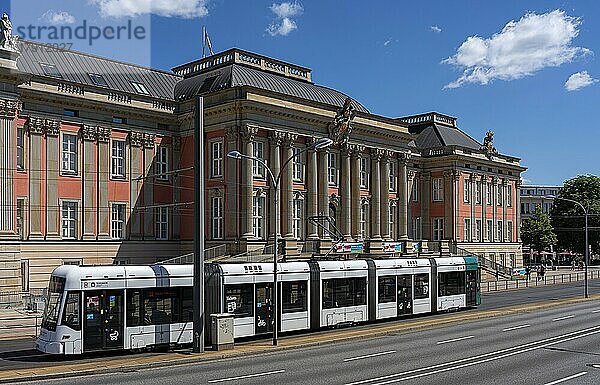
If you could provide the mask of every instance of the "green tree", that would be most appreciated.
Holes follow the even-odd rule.
[[[550,220],[549,216],[543,212],[541,207],[537,205],[534,215],[523,223],[521,230],[521,237],[524,243],[530,246],[532,250],[539,252],[545,251],[552,245],[557,244],[557,238]]]
[[[585,220],[584,213],[580,206],[572,202],[556,199],[551,212],[552,224],[555,229],[558,236],[558,247],[563,250],[569,250],[583,255],[585,252],[585,232],[584,234]],[[600,226],[600,182],[600,178],[593,175],[581,175],[566,181],[558,197],[574,200],[580,203],[588,209],[589,216],[588,225],[591,228]],[[589,241],[593,254],[600,254],[600,233],[592,228],[589,232]]]

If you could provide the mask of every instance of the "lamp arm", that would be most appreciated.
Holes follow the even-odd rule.
[[[273,184],[274,188],[276,188],[278,183],[279,177],[276,179],[272,171],[266,163],[265,161],[259,158],[254,157],[239,153],[241,154],[238,155],[242,158],[245,158],[259,163],[267,170]]]
[[[302,149],[297,153],[292,156],[285,161],[281,167],[277,177],[278,181],[281,177],[282,173],[285,169],[288,164],[294,159],[298,157],[302,154],[313,148],[315,146],[309,146]]]

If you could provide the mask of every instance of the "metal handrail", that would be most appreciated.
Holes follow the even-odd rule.
[[[581,281],[585,279],[585,272],[576,272],[574,273],[545,275],[545,276],[539,279],[535,276],[529,279],[522,279],[501,280],[481,282],[481,292],[491,292],[540,286],[561,284]],[[595,271],[591,270],[588,274],[589,279],[600,279],[600,271]]]

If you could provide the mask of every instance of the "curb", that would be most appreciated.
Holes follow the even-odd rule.
[[[589,299],[575,298],[570,298],[548,303],[544,302],[466,313],[450,313],[445,318],[421,319],[388,326],[375,324],[373,328],[356,330],[346,329],[338,333],[324,333],[316,336],[312,335],[313,341],[299,341],[295,344],[273,347],[269,345],[255,346],[250,345],[245,349],[244,345],[226,353],[213,353],[209,352],[210,356],[182,357],[155,362],[122,364],[109,367],[74,371],[67,366],[56,366],[57,372],[45,374],[19,375],[19,372],[34,372],[38,370],[52,370],[53,367],[45,367],[7,370],[3,373],[13,372],[16,376],[2,378],[3,371],[0,371],[0,384],[18,382],[27,382],[63,378],[107,374],[118,372],[127,373],[144,369],[177,366],[209,362],[247,356],[252,354],[259,355],[264,355],[291,350],[298,350],[306,348],[351,341],[356,341],[399,333],[435,327],[442,327],[459,322],[472,322],[484,319],[522,313],[527,313],[572,304],[587,302],[600,299],[600,295],[592,295]],[[311,339],[311,335],[306,336],[290,337]],[[108,366],[115,361],[107,361]],[[318,337],[325,337],[320,341]],[[104,365],[102,361],[97,365]]]

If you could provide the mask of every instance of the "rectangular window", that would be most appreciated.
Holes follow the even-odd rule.
[[[425,299],[429,298],[429,276],[426,272],[425,274],[417,274],[414,276],[415,282],[415,286],[414,288],[415,292],[414,299]]]
[[[360,232],[360,236],[363,240],[367,238],[367,227],[368,207],[365,203],[360,206],[360,220],[359,222],[360,226],[359,230]]]
[[[142,290],[143,306],[144,311],[143,316],[144,325],[158,325],[176,323],[180,321],[180,290],[177,288],[151,288]]]
[[[465,294],[466,290],[466,273],[463,271],[459,271],[455,272],[442,272],[438,274],[439,297],[444,296],[448,296]]]
[[[225,285],[224,294],[225,304],[224,308],[227,313],[234,314],[235,318],[249,317],[253,317],[253,303],[254,301],[253,284],[239,284],[237,285]]]
[[[511,185],[509,184],[507,187],[507,205],[508,207],[512,207],[512,201],[513,193]]]
[[[486,183],[486,203],[487,205],[491,205],[492,203],[492,193],[493,195],[492,187],[493,185],[489,183]]]
[[[304,162],[302,150],[299,148],[294,147],[293,150],[293,166],[292,164],[293,170],[293,181],[298,182],[302,182],[304,179]]]
[[[465,179],[464,182],[464,202],[466,203],[470,203],[471,195],[471,180],[469,179]]]
[[[77,291],[68,291],[64,307],[63,316],[61,324],[66,326],[73,330],[77,331],[81,330],[81,311],[80,313],[81,305],[81,292]]]
[[[127,313],[127,326],[129,327],[142,326],[142,312],[141,314],[142,307],[141,290],[136,290],[128,289],[126,297],[127,299],[126,303]]]
[[[63,108],[63,115],[69,117],[77,117],[79,116],[79,112],[78,110],[70,109],[65,108],[64,110]]]
[[[509,242],[513,242],[513,230],[512,221],[507,221],[507,241]]]
[[[476,235],[475,239],[477,242],[481,242],[482,240],[482,221],[481,219],[477,219],[476,222]]]
[[[337,185],[337,154],[335,153],[328,153],[328,181],[329,185],[333,185],[333,186]]]
[[[256,195],[253,198],[253,233],[255,238],[263,239],[265,235],[264,217],[264,213],[265,197]]]
[[[28,292],[30,289],[30,277],[29,260],[27,259],[22,259],[21,262],[21,274],[22,292]]]
[[[88,75],[94,84],[98,86],[108,87],[108,85],[106,81],[102,75],[93,73],[88,73]]]
[[[434,218],[433,221],[433,240],[442,240],[444,236],[444,218]]]
[[[397,171],[397,163],[394,161],[390,161],[390,165],[389,186],[389,191],[391,192],[395,192],[397,187],[397,179],[396,175]]]
[[[498,220],[497,223],[497,240],[498,242],[502,242],[504,241],[503,236],[503,222],[500,220]]]
[[[502,206],[503,202],[503,192],[504,186],[500,185],[498,185],[496,186],[497,190],[497,204],[498,206]]]
[[[259,159],[264,160],[264,142],[254,141],[252,142],[253,150],[253,156]],[[253,177],[265,178],[265,173],[264,166],[260,163],[256,161],[253,161]]]
[[[223,239],[223,197],[215,196],[211,200],[212,227],[212,239]]]
[[[411,193],[412,201],[414,202],[418,202],[419,200],[419,180],[415,178],[413,181],[413,183]]]
[[[69,201],[63,201],[62,204],[61,216],[62,220],[62,239],[76,239],[77,235],[77,206],[78,206],[77,202]]]
[[[162,146],[157,147],[156,162],[156,166],[155,171],[156,175],[156,179],[166,181],[164,180],[169,180],[169,174],[168,176],[169,168],[169,158],[168,147]]]
[[[127,119],[123,117],[113,116],[112,121],[115,124],[125,124],[127,123]]]
[[[295,239],[302,239],[302,235],[303,231],[302,226],[303,200],[299,199],[294,199],[293,202],[292,225],[293,235]]]
[[[525,212],[525,203],[521,203],[521,214],[524,214]]]
[[[366,157],[361,157],[359,163],[359,175],[360,187],[363,188],[368,188],[368,158]]]
[[[149,92],[144,84],[137,82],[132,82],[134,81],[130,82],[134,89],[136,93],[144,95],[149,95]]]
[[[358,277],[356,278],[349,278],[331,279],[323,280],[322,288],[323,296],[323,308],[327,309],[354,306],[366,305],[366,277]]]
[[[307,312],[308,306],[307,289],[308,285],[307,281],[293,281],[291,282],[287,281],[281,283],[282,299],[282,313],[286,313]]]
[[[413,239],[417,240],[422,239],[422,232],[421,217],[417,217],[413,219],[413,229],[412,227],[413,235]]]
[[[25,199],[23,198],[17,198],[16,213],[16,227],[17,235],[20,240],[22,240],[25,238],[24,229],[24,215]]]
[[[123,178],[125,177],[125,141],[113,140],[112,143],[112,153],[111,164],[112,162],[111,173],[112,177]]]
[[[25,130],[23,126],[17,127],[16,150],[16,156],[17,154],[16,161],[17,161],[16,166],[16,170],[21,171],[25,169]]]
[[[168,207],[156,207],[155,210],[155,235],[156,239],[163,240],[168,239],[169,234],[168,211]]]
[[[111,237],[114,239],[124,239],[125,219],[125,209],[126,205],[122,203],[113,203],[111,209]]]
[[[443,179],[441,178],[433,178],[432,181],[432,186],[433,194],[432,192],[433,201],[443,201]]]
[[[383,303],[396,302],[396,279],[395,275],[390,277],[379,277],[378,282],[378,302]]]
[[[493,221],[491,220],[487,220],[486,224],[487,240],[487,241],[492,242],[493,240]]]
[[[464,221],[464,241],[468,241],[467,242],[471,241],[471,222],[470,218],[465,218]]]
[[[219,178],[223,176],[223,141],[221,140],[211,142],[211,148],[210,152],[211,156],[211,178]]]
[[[389,229],[388,229],[390,237],[393,239],[395,239],[394,228],[394,211],[395,207],[390,204],[389,207],[389,218],[388,223],[389,225]]]
[[[54,64],[43,63],[39,63],[45,75],[51,77],[59,78],[63,78],[63,77]]]
[[[476,204],[481,204],[482,200],[482,182],[480,181],[476,181]]]
[[[69,134],[63,134],[62,153],[62,172],[65,174],[76,175],[78,171],[78,164],[77,157],[78,153],[77,148],[77,135]]]

